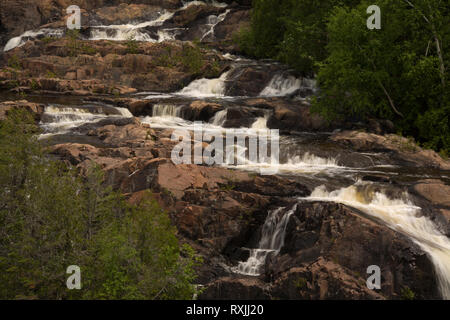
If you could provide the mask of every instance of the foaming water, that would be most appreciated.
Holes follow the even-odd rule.
[[[130,110],[124,108],[112,107],[105,108],[101,107],[96,107],[74,108],[52,105],[46,107],[41,119],[40,126],[44,129],[44,133],[39,137],[42,138],[56,134],[62,134],[70,132],[73,129],[87,123],[94,123],[107,118],[130,118],[134,116],[128,111]]]
[[[168,31],[159,30],[158,35],[158,39],[154,39],[148,34],[140,30],[149,27],[158,27],[163,26],[164,22],[172,18],[175,12],[163,11],[156,19],[149,21],[137,24],[112,25],[106,26],[95,26],[91,27],[91,34],[89,40],[100,40],[123,41],[132,39],[137,41],[150,42],[160,42],[173,39]]]
[[[442,234],[430,219],[424,216],[420,216],[421,208],[414,205],[409,199],[406,192],[401,199],[391,199],[382,192],[371,189],[371,184],[358,181],[355,185],[330,192],[327,191],[325,186],[321,186],[315,189],[308,200],[319,201],[330,201],[344,204],[362,211],[385,222],[389,227],[408,236],[426,252],[429,256],[434,265],[438,280],[439,287],[442,297],[447,300],[450,299],[450,242],[449,238]]]
[[[270,212],[269,213],[262,228],[261,237],[257,249],[250,249],[250,254],[248,260],[244,262],[239,262],[238,266],[232,269],[234,272],[245,275],[256,276],[260,275],[263,270],[267,257],[270,253],[277,255],[283,246],[285,238],[286,230],[287,225],[291,216],[295,211],[297,206],[295,204],[294,207],[286,212],[284,207],[275,210]]]
[[[251,129],[260,130],[267,130],[268,128],[267,126],[268,116],[264,117],[258,117],[252,125]]]
[[[153,106],[152,115],[152,117],[176,117],[181,118],[182,108],[183,107],[175,105],[169,104],[157,104]]]
[[[223,13],[217,16],[216,15],[212,15],[207,18],[207,23],[203,26],[202,27],[206,30],[200,40],[200,41],[209,40],[213,41],[215,38],[215,28],[219,23],[223,22],[228,14],[231,10],[228,9]]]
[[[132,23],[117,25],[108,25],[90,26],[90,33],[89,40],[99,40],[122,41],[133,39],[133,40],[147,42],[160,42],[174,40],[184,28],[165,28],[158,29],[155,35],[151,35],[144,30],[148,27],[163,27],[164,23],[173,17],[176,12],[184,10],[193,5],[211,5],[220,8],[225,8],[229,5],[216,1],[212,1],[207,3],[202,1],[192,1],[188,2],[184,2],[182,7],[172,12],[167,10],[162,11],[156,19],[140,23]],[[65,34],[64,29],[56,29],[45,28],[37,30],[28,30],[21,35],[10,39],[2,50],[5,52],[25,44],[28,40],[43,37],[56,37],[61,38]],[[229,11],[229,10],[217,16],[209,16],[207,23],[203,26],[205,29],[202,39],[214,39],[214,30],[217,24],[224,20]]]
[[[322,172],[333,174],[340,171],[345,171],[346,168],[338,165],[337,160],[333,158],[322,158],[314,155],[308,152],[307,152],[302,156],[295,156],[291,158],[290,157],[286,163],[278,163],[278,161],[273,161],[273,159],[269,158],[264,161],[253,162],[246,158],[240,159],[240,163],[245,163],[240,165],[234,166],[235,168],[247,171],[259,172],[262,170],[268,170],[271,172],[277,172],[280,174],[292,175],[309,174],[314,174]]]
[[[224,72],[219,78],[213,79],[199,79],[194,81],[186,87],[179,91],[178,95],[193,97],[223,97],[225,92],[225,82],[228,76],[228,72]]]
[[[335,158],[323,158],[307,152],[302,155],[290,156],[285,163],[280,163],[277,159],[270,156],[260,156],[256,159],[251,160],[248,156],[249,148],[246,142],[246,146],[234,145],[225,147],[235,150],[235,152],[230,152],[233,158],[228,158],[224,155],[222,166],[224,167],[253,172],[261,172],[264,170],[271,172],[277,172],[281,174],[295,175],[304,174],[314,174],[322,172],[333,174],[352,169],[340,166]],[[227,110],[225,109],[217,112],[209,123],[202,123],[201,128],[193,122],[181,118],[182,106],[158,104],[153,107],[152,116],[148,116],[141,119],[142,123],[147,124],[151,127],[157,129],[179,129],[191,131],[197,130],[222,135],[225,142],[225,136],[232,131],[233,135],[247,137],[269,137],[271,133],[266,125],[267,121],[267,117],[258,118],[253,124],[251,128],[224,128],[223,126],[227,118]]]

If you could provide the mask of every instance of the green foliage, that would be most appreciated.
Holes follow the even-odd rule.
[[[175,230],[168,216],[148,194],[138,206],[131,206],[123,200],[122,196],[104,185],[103,172],[93,164],[84,178],[79,177],[74,169],[60,162],[51,160],[37,139],[38,128],[34,124],[34,118],[26,111],[10,112],[7,120],[0,123],[0,214],[0,299],[191,299],[196,291],[193,282],[195,278],[194,268],[199,262],[190,246],[179,244]],[[66,286],[66,268],[71,265],[80,265],[82,276],[82,290],[68,290]]]
[[[30,87],[33,91],[41,89],[40,88],[40,87],[38,83],[35,79],[32,79],[30,86]]]
[[[234,36],[234,40],[247,55],[259,58],[271,58],[279,60],[292,66],[304,74],[312,75],[317,69],[316,63],[323,61],[326,57],[327,32],[326,25],[329,14],[335,6],[345,3],[352,4],[360,1],[324,0],[288,0],[284,1],[272,0],[254,0],[252,17],[250,29],[244,29]]]
[[[198,46],[194,46],[184,45],[183,48],[181,55],[181,61],[184,67],[188,72],[192,73],[196,73],[200,72],[203,65],[203,54],[201,50]]]
[[[381,0],[376,3],[381,9],[381,30],[369,30],[366,25],[369,16],[366,11],[373,2],[366,0],[288,0],[284,1],[268,0],[253,0],[251,29],[244,29],[234,36],[234,40],[245,54],[259,58],[272,58],[288,64],[304,75],[311,76],[318,74],[318,83],[321,90],[319,97],[315,97],[313,111],[320,112],[327,120],[342,119],[361,121],[368,117],[374,117],[392,120],[403,135],[412,136],[423,146],[440,150],[444,154],[449,154],[449,123],[448,118],[450,102],[448,68],[450,61],[450,7],[447,2],[438,0],[423,0],[399,1]]]
[[[136,41],[134,37],[129,37],[131,38],[128,38],[125,44],[126,44],[127,49],[127,53],[130,54],[137,54],[139,51],[139,45],[137,41]]]
[[[54,78],[57,78],[57,76],[53,71],[49,70],[47,70],[46,77],[48,78],[52,78],[50,79]]]
[[[283,20],[285,31],[279,46],[279,51],[276,56],[276,58],[292,66],[304,74],[312,75],[317,69],[317,63],[323,61],[327,56],[326,47],[328,39],[327,28],[326,24],[330,13],[335,6],[345,4],[349,5],[360,1],[320,0],[303,0],[301,1],[288,1],[289,5],[288,16]]]
[[[66,36],[67,37],[72,40],[78,40],[80,35],[80,31],[77,29],[71,29],[67,31]]]
[[[69,55],[70,56],[74,57],[78,55],[80,48],[78,38],[79,40],[79,30],[75,29],[71,29],[73,30],[68,30],[66,34],[66,38],[68,39],[68,43]]]
[[[306,287],[307,285],[307,279],[303,277],[299,277],[295,282],[294,284],[297,288],[301,290],[302,289]]]
[[[98,52],[97,49],[89,45],[85,44],[84,43],[81,47],[81,52],[88,55],[94,55]]]
[[[7,85],[7,86],[9,89],[13,89],[20,86],[20,84],[18,80],[10,80]]]
[[[56,38],[52,37],[49,37],[47,36],[43,38],[42,37],[41,41],[46,44],[56,41]]]
[[[20,59],[15,55],[14,55],[9,58],[7,63],[8,67],[9,67],[15,70],[20,70],[22,69],[22,65]]]
[[[232,182],[230,182],[226,184],[222,184],[220,187],[221,190],[224,191],[231,191],[235,189],[236,187],[236,185]]]

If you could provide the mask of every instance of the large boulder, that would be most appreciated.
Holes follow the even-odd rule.
[[[443,233],[450,237],[450,186],[442,181],[435,179],[425,179],[418,182],[410,188],[410,192],[423,198],[429,203],[431,207],[429,217],[442,229]],[[426,202],[423,206],[427,206]]]
[[[366,218],[362,214],[342,205],[331,203],[323,203],[299,202],[289,222],[286,231],[285,245],[278,256],[271,257],[267,262],[265,277],[277,281],[280,288],[286,287],[282,279],[291,277],[292,268],[298,268],[294,272],[304,278],[303,285],[297,289],[296,298],[341,298],[345,299],[364,298],[378,298],[382,296],[389,298],[401,298],[405,290],[411,290],[417,299],[439,298],[434,268],[429,258],[418,246],[405,236],[392,230],[376,221]],[[369,293],[366,286],[367,268],[372,265],[381,267],[381,289],[376,293]],[[279,291],[286,299],[286,293]]]
[[[232,41],[234,36],[240,31],[250,26],[250,10],[234,10],[228,14],[225,19],[216,26],[214,31],[216,40],[219,41]]]

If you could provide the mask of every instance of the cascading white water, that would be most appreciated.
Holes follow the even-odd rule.
[[[142,29],[148,27],[161,27],[165,22],[173,17],[176,12],[184,10],[193,5],[208,5],[202,1],[185,2],[182,7],[172,12],[165,10],[154,20],[136,24],[111,25],[107,26],[102,25],[98,26],[91,26],[91,28],[89,40],[99,40],[122,41],[133,39],[137,41],[152,42],[161,42],[175,39],[178,33],[185,29],[175,28],[161,29],[157,31],[157,38],[154,39]],[[54,29],[45,28],[38,30],[28,30],[21,35],[10,39],[2,50],[5,52],[25,44],[28,40],[46,36],[60,38],[64,36],[64,29]],[[201,39],[209,36],[214,35],[214,29],[216,25],[225,19],[226,15],[229,11],[227,11],[218,16],[211,16],[205,27],[207,29]],[[221,3],[216,1],[212,1],[207,4],[220,8],[224,8],[228,6],[226,3]]]
[[[217,16],[216,15],[212,15],[207,18],[207,23],[203,26],[202,27],[206,30],[200,40],[200,41],[204,41],[206,39],[210,40],[214,40],[215,36],[215,29],[218,24],[224,21],[226,17],[231,10],[226,10],[225,12]]]
[[[261,117],[257,118],[253,124],[252,123],[251,129],[258,130],[265,130],[269,129],[267,127],[268,116],[264,116],[266,117]]]
[[[301,79],[296,78],[293,76],[287,76],[287,77],[282,74],[278,74],[273,77],[267,86],[260,94],[262,96],[285,96],[293,93],[301,88],[302,83]]]
[[[336,171],[345,171],[347,168],[338,165],[337,160],[333,158],[322,158],[306,152],[303,156],[296,156],[288,159],[287,163],[279,163],[269,158],[264,161],[259,160],[257,163],[245,158],[245,154],[242,150],[241,154],[243,155],[239,163],[244,163],[232,167],[243,170],[259,172],[263,169],[282,174],[298,175],[305,174],[313,174],[321,172],[326,172],[333,173]]]
[[[217,112],[210,121],[213,125],[222,127],[227,119],[227,115],[228,111],[225,109]]]
[[[149,124],[152,128],[167,129],[175,129],[194,130],[196,128],[193,122],[182,118],[182,106],[167,104],[158,104],[153,106],[152,117],[145,117],[141,119],[141,123]],[[222,133],[227,132],[222,126],[226,119],[227,110],[223,110],[216,113],[212,119],[211,117],[210,123],[205,123],[201,126],[203,131],[216,131]]]
[[[225,83],[229,72],[224,72],[219,78],[213,79],[199,79],[194,81],[186,87],[181,90],[177,93],[180,95],[194,97],[220,97],[224,96],[225,90]]]
[[[174,12],[163,11],[156,19],[149,21],[137,24],[112,25],[106,26],[95,26],[91,27],[91,31],[90,40],[100,40],[123,41],[132,39],[137,41],[150,42],[161,42],[166,40],[170,37],[168,33],[164,33],[161,29],[158,33],[159,39],[152,39],[150,35],[140,30],[149,27],[158,27],[163,25],[165,21],[173,17]]]
[[[362,211],[385,222],[387,226],[408,236],[426,252],[429,256],[434,265],[437,276],[440,291],[443,298],[447,300],[450,299],[450,239],[441,233],[430,219],[424,216],[420,216],[421,208],[414,205],[409,199],[406,193],[403,195],[403,199],[391,199],[381,192],[369,190],[371,183],[358,181],[355,185],[334,191],[328,192],[324,186],[316,188],[308,199],[314,201],[330,201],[347,205]]]
[[[86,123],[91,123],[112,117],[119,118],[131,118],[133,116],[128,109],[115,107],[108,107],[108,111],[101,108],[88,108],[66,107],[49,105],[45,109],[45,111],[42,116],[40,126],[44,129],[44,133],[40,138],[55,134],[63,134],[69,132],[70,130]]]
[[[207,3],[203,1],[183,1],[183,7],[179,10],[184,10],[188,8],[193,5],[207,5]],[[227,7],[229,5],[226,3],[222,3],[218,1],[214,0],[210,1],[209,0],[208,4],[214,6],[214,7],[223,8]]]
[[[287,208],[279,208],[269,213],[262,228],[261,237],[257,249],[250,249],[250,254],[248,260],[244,262],[239,262],[238,266],[233,269],[234,272],[246,275],[254,276],[258,276],[261,272],[265,264],[266,259],[269,253],[278,254],[284,244],[286,229],[289,219],[296,209],[298,205],[294,205],[293,208],[286,212],[282,212]]]
[[[17,47],[23,46],[27,41],[31,39],[35,39],[39,37],[52,37],[59,38],[63,36],[64,32],[62,29],[54,29],[44,28],[36,31],[30,30],[29,30],[25,32],[21,35],[17,37],[12,38],[8,41],[3,50],[5,52],[9,51]]]
[[[302,88],[306,88],[314,90],[315,84],[314,80],[304,78],[304,79],[297,78],[291,75],[287,75],[283,73],[274,76],[269,83],[263,90],[260,94],[260,96],[264,96],[268,97],[273,96],[286,96],[294,93],[298,90]]]
[[[157,104],[153,106],[152,117],[148,116],[141,119],[141,122],[149,125],[153,128],[166,129],[175,129],[179,128],[186,129],[193,127],[193,123],[182,118],[182,114],[183,106],[176,105],[172,104]]]

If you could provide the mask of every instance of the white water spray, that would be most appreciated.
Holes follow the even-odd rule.
[[[274,76],[269,83],[263,90],[260,94],[260,96],[270,97],[273,96],[287,96],[293,94],[297,91],[303,88],[311,90],[313,93],[315,90],[315,80],[304,78],[297,78],[291,75],[287,75],[283,73]]]
[[[87,123],[94,123],[107,118],[130,118],[134,116],[128,111],[130,110],[124,108],[112,107],[105,108],[101,107],[80,108],[74,107],[73,108],[69,107],[56,106],[50,105],[45,108],[45,112],[43,113],[40,125],[44,129],[44,133],[40,138],[55,134],[64,134],[75,128]]]
[[[181,90],[178,94],[180,95],[194,97],[223,97],[225,92],[225,83],[229,72],[224,72],[219,78],[213,79],[199,79],[194,81],[186,87]]]
[[[152,117],[176,117],[181,118],[182,106],[173,105],[169,104],[157,104],[153,106],[152,115]]]
[[[224,21],[226,17],[231,10],[226,10],[225,12],[217,16],[216,15],[212,15],[207,18],[207,23],[203,26],[202,27],[206,30],[200,40],[200,41],[204,41],[206,39],[213,41],[215,38],[215,29],[218,24]]]
[[[226,121],[227,119],[227,111],[226,109],[217,112],[210,121],[213,125],[222,127]]]
[[[24,45],[27,41],[31,39],[35,39],[39,37],[53,37],[58,38],[62,37],[64,33],[62,29],[53,29],[46,28],[35,31],[31,30],[25,32],[21,35],[13,38],[8,41],[3,50],[5,52],[9,51],[17,47],[20,47]]]

